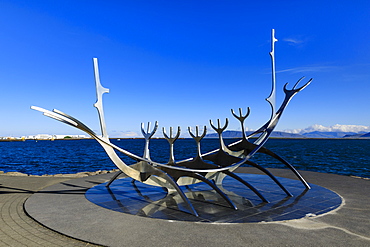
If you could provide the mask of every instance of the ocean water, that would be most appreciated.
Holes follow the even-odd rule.
[[[73,173],[87,171],[108,170],[116,168],[107,156],[101,146],[94,140],[72,140],[36,141],[28,140],[24,142],[0,142],[0,171],[8,172],[13,171],[36,175],[68,173]],[[370,178],[370,140],[316,139],[271,139],[266,143],[266,147],[281,156],[299,170],[304,170],[345,175],[351,175]],[[175,159],[179,160],[196,156],[196,146],[193,139],[180,139],[175,142]],[[169,159],[168,142],[163,139],[152,139],[150,147],[152,160],[159,162],[165,162]],[[144,145],[144,139],[122,139],[120,141],[112,139],[113,143],[137,155],[142,156]],[[251,160],[267,168],[286,168],[282,163],[264,154],[256,154]],[[218,148],[218,139],[203,139],[201,145],[203,153]],[[120,154],[123,160],[129,164],[134,162],[130,159]],[[236,139],[226,139],[225,142],[230,143]]]

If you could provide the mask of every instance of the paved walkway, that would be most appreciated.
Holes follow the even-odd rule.
[[[322,216],[288,221],[261,223],[231,224],[218,224],[183,222],[174,222],[129,215],[102,208],[90,203],[83,203],[77,210],[84,210],[84,214],[78,214],[71,220],[51,222],[61,229],[69,225],[63,226],[63,224],[71,224],[75,229],[76,234],[86,234],[79,239],[96,239],[96,234],[101,234],[99,243],[110,243],[103,245],[115,246],[259,246],[370,246],[370,180],[328,174],[309,172],[301,172],[307,181],[334,191],[343,197],[344,203],[340,208]],[[76,185],[75,192],[60,193],[59,197],[65,198],[65,206],[68,207],[69,203],[77,198],[82,202],[84,195],[84,190],[97,184],[106,181],[107,175],[92,176],[85,179],[74,179],[50,177],[16,177],[0,175],[0,246],[97,246],[86,242],[76,240],[57,233],[42,226],[27,216],[24,210],[24,201],[35,192],[47,187],[46,191],[60,184]],[[295,178],[288,170],[271,169],[275,176]],[[255,173],[254,169],[242,168],[242,172]],[[48,193],[38,193],[34,195],[47,195]],[[40,205],[41,212],[44,205]],[[52,196],[58,196],[53,192]],[[44,210],[54,210],[49,208]]]
[[[24,203],[28,197],[37,191],[54,184],[68,180],[71,178],[41,177],[34,177],[12,176],[0,175],[0,246],[12,246],[16,247],[21,246],[34,247],[45,246],[49,247],[56,246],[98,246],[70,238],[50,230],[50,229],[44,227],[26,215],[24,208]]]

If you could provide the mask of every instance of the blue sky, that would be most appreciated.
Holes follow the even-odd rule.
[[[276,129],[280,130],[305,128],[315,124],[330,126],[337,124],[370,126],[369,97],[370,75],[370,1],[146,1],[39,1],[0,0],[0,51],[1,119],[0,136],[18,136],[42,133],[55,134],[80,134],[81,132],[48,118],[30,109],[31,104],[48,109],[56,108],[77,118],[95,130],[99,130],[97,113],[94,107],[95,93],[92,57],[98,57],[102,84],[111,91],[103,96],[108,130],[111,136],[118,136],[130,131],[139,132],[141,122],[159,121],[160,127],[181,126],[185,133],[187,126],[208,125],[209,120],[230,118],[230,129],[238,130],[239,126],[230,113],[230,109],[251,107],[251,114],[246,123],[248,128],[255,129],[267,121],[270,115],[269,105],[265,100],[271,91],[270,46],[270,32],[274,27],[278,41],[275,46],[277,79],[277,103],[281,101],[283,94],[282,87],[288,81],[291,87],[300,77],[314,78],[312,84],[293,98]]]

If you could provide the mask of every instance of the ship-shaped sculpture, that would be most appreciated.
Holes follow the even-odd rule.
[[[287,89],[287,84],[284,85],[285,97],[279,108],[276,107],[275,98],[276,93],[275,70],[275,58],[274,49],[276,40],[274,30],[272,30],[271,50],[270,54],[272,63],[272,90],[267,100],[271,107],[271,117],[265,124],[252,134],[246,135],[244,123],[250,112],[250,108],[244,115],[240,107],[238,114],[231,110],[233,116],[240,122],[242,133],[242,139],[225,146],[222,136],[228,125],[228,118],[222,127],[219,118],[215,126],[210,120],[210,126],[217,132],[219,139],[219,149],[203,154],[201,152],[201,141],[208,131],[205,125],[201,133],[197,125],[194,132],[188,127],[189,133],[196,143],[197,147],[197,156],[176,162],[174,155],[174,144],[180,134],[180,126],[175,135],[171,126],[168,135],[163,127],[163,136],[168,141],[170,157],[167,163],[159,163],[150,159],[149,141],[158,129],[158,122],[155,122],[154,128],[150,130],[150,122],[146,129],[142,123],[141,130],[145,140],[145,146],[142,158],[141,157],[111,143],[108,136],[104,117],[103,102],[103,94],[108,93],[109,89],[103,87],[100,81],[97,58],[93,58],[94,66],[97,100],[94,105],[97,109],[100,121],[101,135],[97,134],[77,119],[58,110],[49,111],[35,106],[30,107],[43,113],[44,115],[52,118],[81,130],[88,134],[98,142],[104,149],[109,157],[120,170],[107,184],[108,186],[123,173],[134,180],[150,185],[163,187],[167,189],[168,193],[178,193],[186,204],[189,210],[193,215],[198,216],[197,211],[179,186],[204,182],[217,192],[233,209],[238,209],[221,188],[223,180],[226,176],[230,176],[251,190],[264,202],[269,202],[257,189],[237,175],[234,170],[244,164],[252,165],[270,177],[288,196],[293,196],[267,169],[249,159],[258,152],[266,154],[280,161],[298,177],[306,189],[311,189],[309,185],[294,167],[281,157],[263,146],[275,128],[292,97],[309,85],[312,79],[302,86],[297,88],[298,83],[304,78],[299,79],[292,89]],[[129,166],[117,155],[116,151],[120,152],[137,162]],[[259,136],[253,142],[249,141],[252,136]]]

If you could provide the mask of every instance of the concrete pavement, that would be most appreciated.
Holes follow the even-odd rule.
[[[35,247],[44,246],[96,246],[88,243],[71,238],[55,232],[41,225],[29,217],[24,210],[24,203],[29,196],[38,191],[44,188],[70,179],[71,178],[43,177],[11,176],[0,174],[0,246],[12,246],[16,247],[21,246]]]
[[[0,246],[96,246],[90,243],[92,239],[96,244],[111,246],[227,246],[370,246],[370,184],[370,180],[337,175],[302,171],[302,174],[308,182],[327,188],[337,193],[343,198],[344,202],[340,208],[320,216],[287,221],[255,223],[231,224],[216,224],[168,221],[135,216],[117,212],[100,207],[87,201],[84,197],[84,191],[95,185],[106,181],[112,175],[102,175],[76,179],[49,177],[17,177],[0,175]],[[50,219],[55,216],[53,209],[43,205],[38,205],[45,208],[45,213],[40,216],[39,221],[52,222],[50,228],[61,229],[77,228],[67,235],[78,237],[81,241],[57,233],[40,225],[26,214],[23,207],[25,200],[36,192],[41,190],[52,191],[53,186],[56,188],[62,184],[68,184],[69,191],[61,193],[39,193],[34,195],[63,200],[66,209],[70,209],[70,205],[78,200],[77,208],[72,210],[84,212],[77,214],[67,220],[64,216],[57,221]],[[271,169],[272,173],[277,176],[295,179],[294,175],[287,170],[277,169]],[[241,168],[238,172],[258,173],[252,168]],[[63,207],[63,205],[57,205],[59,214]],[[38,197],[33,197],[33,208]]]

